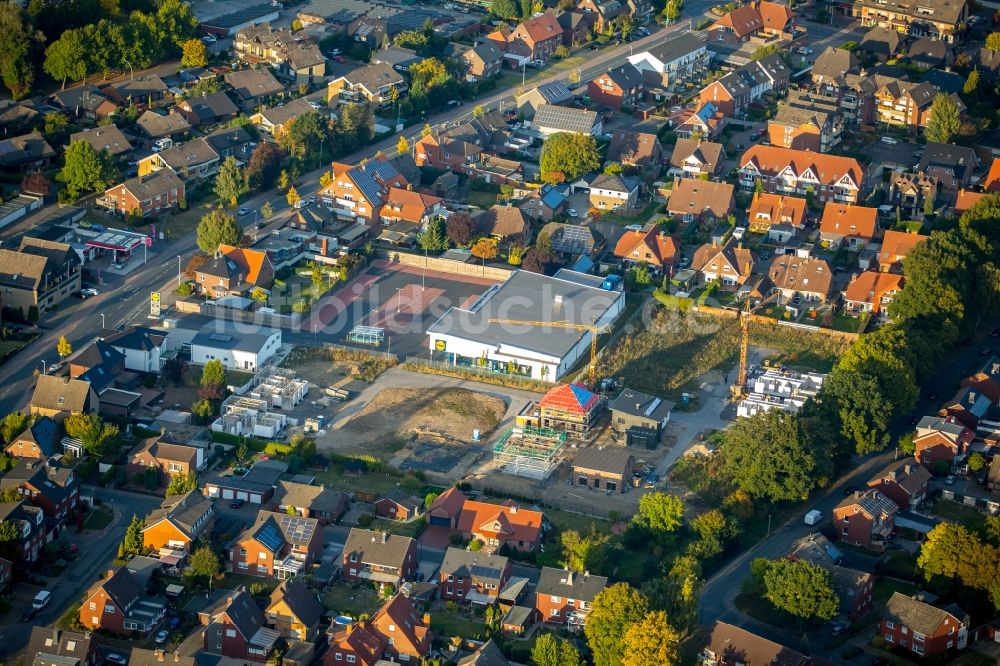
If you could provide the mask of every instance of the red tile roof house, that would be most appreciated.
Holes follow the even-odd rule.
[[[258,514],[255,524],[239,536],[233,543],[231,549],[232,571],[255,575],[283,578],[292,577],[308,571],[310,565],[319,559],[323,546],[323,533],[318,520],[261,510]]]
[[[938,416],[952,419],[974,432],[980,431],[980,420],[996,422],[995,409],[994,414],[990,413],[994,403],[989,396],[984,394],[974,387],[963,387],[951,398],[943,403],[938,412]]]
[[[958,456],[965,453],[975,437],[974,432],[957,421],[952,417],[925,416],[917,424],[914,440],[914,456],[917,461],[929,468],[933,469],[936,463],[943,462],[950,463]]]
[[[807,656],[783,645],[774,642],[736,626],[716,621],[713,626],[698,657],[698,663],[704,666],[755,666],[760,665],[787,666],[826,666],[835,663],[819,657]]]
[[[656,270],[667,272],[672,270],[679,256],[680,248],[672,237],[664,233],[659,225],[650,224],[640,231],[627,231],[619,239],[614,250],[614,256],[622,260],[623,265],[632,265],[644,263]]]
[[[265,626],[266,618],[254,599],[249,593],[243,590],[238,590],[227,596],[220,607],[213,608],[201,613],[206,616],[201,622],[207,625],[204,631],[204,650],[209,653],[221,655],[232,659],[265,662],[273,650],[276,643],[280,637],[280,632]]]
[[[853,314],[868,312],[874,315],[886,315],[886,308],[897,293],[903,289],[904,277],[896,274],[871,271],[866,271],[853,278],[844,291],[843,295],[846,311]]]
[[[753,145],[740,157],[739,180],[741,188],[753,190],[757,181],[762,180],[765,191],[804,197],[810,187],[819,202],[834,201],[841,203],[856,203],[864,185],[864,170],[858,161],[854,158],[762,145]]]
[[[994,403],[1000,404],[1000,356],[992,356],[985,359],[977,371],[962,379],[960,383],[961,388],[975,388],[990,399]]]
[[[691,269],[697,272],[701,283],[707,284],[718,280],[723,290],[736,290],[750,279],[753,270],[754,262],[752,252],[731,236],[724,245],[719,245],[715,243],[702,245],[695,252],[692,259]]]
[[[341,562],[342,569],[341,576],[344,580],[352,582],[361,581],[397,586],[403,581],[412,580],[415,575],[418,561],[416,541],[412,538],[357,528],[351,528],[342,551]]]
[[[579,630],[584,626],[596,595],[608,585],[607,577],[593,575],[588,572],[582,573],[548,567],[543,567],[536,587],[535,602],[535,610],[539,621]]]
[[[668,213],[686,222],[697,222],[703,224],[713,224],[718,221],[726,219],[734,210],[734,186],[729,183],[706,181],[696,178],[677,178],[670,192],[666,207]]]
[[[80,625],[91,630],[102,630],[123,635],[127,635],[136,632],[141,635],[148,635],[164,618],[166,611],[166,605],[158,599],[145,597],[140,583],[125,566],[115,570],[109,570],[105,578],[96,582],[86,593],[79,611]]]
[[[888,645],[904,649],[922,657],[945,654],[951,650],[961,650],[967,646],[970,617],[961,608],[954,604],[940,608],[929,604],[917,598],[894,592],[879,617],[879,633]]]
[[[407,597],[397,593],[368,620],[356,623],[345,630],[333,625],[329,638],[330,647],[323,659],[323,666],[374,666],[381,659],[391,662],[417,663],[429,653],[432,641],[432,635],[429,628],[429,616],[420,617]]]
[[[877,214],[877,209],[859,206],[855,206],[837,202],[827,202],[819,225],[821,242],[825,247],[836,248],[843,244],[850,250],[859,250],[879,237],[879,228]]]
[[[380,219],[383,225],[387,226],[400,222],[406,222],[417,225],[422,225],[432,218],[444,212],[444,202],[441,198],[407,189],[393,187],[389,189],[388,195],[380,213]]]
[[[32,504],[42,509],[46,517],[52,522],[49,526],[49,531],[58,533],[60,526],[71,514],[75,514],[79,501],[79,480],[72,469],[61,467],[58,462],[33,459],[22,459],[0,479],[0,489],[14,488]]]
[[[834,528],[840,540],[852,544],[881,550],[892,536],[898,507],[892,500],[874,488],[856,492],[839,503],[833,510]]]
[[[449,546],[439,569],[438,592],[441,600],[462,603],[468,602],[479,605],[491,605],[497,601],[500,590],[506,586],[511,574],[511,564],[507,557],[481,552],[474,552]]]
[[[485,550],[490,552],[505,547],[522,552],[536,552],[540,544],[542,513],[520,508],[511,500],[499,505],[490,503],[470,500],[457,488],[453,487],[440,495],[427,510],[429,525],[445,527],[460,533],[467,539],[476,538],[485,544]]]
[[[868,487],[876,489],[894,501],[901,511],[908,511],[914,509],[926,499],[928,485],[931,475],[927,469],[911,461],[898,462],[894,461],[867,482]]]
[[[375,158],[365,163],[354,166],[336,162],[332,164],[332,180],[328,185],[320,190],[319,195],[327,206],[331,208],[338,218],[359,221],[371,226],[376,224],[390,188],[406,188],[408,181],[399,171],[394,163],[384,158]]]
[[[534,60],[546,60],[552,56],[557,48],[561,45],[563,37],[563,31],[554,14],[550,12],[545,13],[523,22],[508,33],[497,31],[488,35],[487,38],[495,42],[502,51]]]
[[[884,272],[892,271],[893,272],[902,273],[902,262],[915,245],[929,237],[924,235],[892,230],[887,230],[884,234],[879,259],[879,269]]]
[[[612,68],[596,77],[587,84],[587,91],[592,100],[599,105],[617,110],[627,107],[635,107],[643,98],[645,88],[642,73],[631,63],[626,62],[622,65]]]
[[[374,503],[376,515],[400,521],[408,521],[416,516],[422,506],[423,502],[399,489],[395,489],[378,498]]]
[[[27,659],[40,666],[72,665],[77,666],[96,666],[104,661],[100,647],[93,635],[67,631],[57,628],[36,626],[31,628],[31,635],[26,650]]]

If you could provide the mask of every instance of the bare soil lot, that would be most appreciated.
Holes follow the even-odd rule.
[[[400,448],[406,441],[421,433],[433,433],[445,440],[470,441],[474,429],[479,429],[484,437],[496,427],[508,407],[502,399],[468,390],[456,388],[393,388],[383,390],[347,421],[318,438],[317,443],[323,448],[377,455],[384,457]]]

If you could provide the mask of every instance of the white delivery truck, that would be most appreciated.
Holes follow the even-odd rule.
[[[812,526],[818,524],[822,518],[822,512],[818,510],[814,509],[807,512],[804,517],[804,524]]]
[[[32,608],[37,611],[45,607],[51,599],[51,591],[44,590],[37,593],[32,603]]]

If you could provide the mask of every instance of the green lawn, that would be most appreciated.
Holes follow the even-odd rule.
[[[949,500],[940,500],[934,504],[931,510],[932,513],[943,519],[962,524],[971,530],[978,531],[982,528],[985,522],[985,516],[973,507],[968,506]]]
[[[385,531],[394,534],[413,538],[417,538],[422,532],[426,524],[425,518],[421,517],[408,522],[403,522],[382,518],[375,519],[368,528],[375,531]]]
[[[435,634],[448,637],[455,636],[460,636],[464,638],[473,637],[484,632],[484,626],[482,620],[468,615],[461,609],[453,613],[443,609],[437,609],[431,612],[430,627]]]
[[[108,526],[113,521],[114,517],[111,513],[101,509],[95,509],[89,513],[84,522],[83,529],[94,530],[101,530]]]
[[[354,587],[345,583],[334,583],[322,597],[324,607],[339,614],[346,615],[356,618],[363,614],[372,614],[381,607],[382,601],[374,590],[373,586],[364,586]]]
[[[470,189],[466,201],[470,206],[476,206],[480,208],[487,209],[497,204],[497,192],[489,191],[474,190]]]
[[[359,476],[345,475],[339,465],[332,465],[328,471],[308,471],[314,475],[317,483],[340,489],[377,493],[382,494],[397,488],[398,478],[384,474],[370,473],[363,473]]]
[[[224,576],[224,583],[214,585],[215,588],[223,588],[234,589],[240,586],[246,587],[249,591],[250,586],[255,583],[264,583],[268,594],[276,588],[280,582],[279,579],[260,576],[256,576],[234,572],[227,572]],[[199,579],[205,581],[204,576]]]
[[[558,532],[569,530],[575,530],[581,533],[586,533],[590,531],[592,526],[596,527],[597,531],[605,534],[609,533],[610,527],[610,523],[608,520],[565,511],[548,507],[544,507],[544,516],[551,522]]]
[[[880,578],[876,581],[873,593],[873,597],[874,603],[883,607],[894,592],[899,592],[908,596],[918,591],[919,587],[907,582]]]

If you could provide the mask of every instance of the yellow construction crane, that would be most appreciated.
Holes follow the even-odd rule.
[[[750,323],[754,314],[768,303],[778,297],[781,292],[775,291],[755,305],[751,306],[751,298],[747,298],[746,307],[740,311],[739,318],[741,330],[738,371],[736,381],[730,388],[732,402],[736,402],[744,398],[746,394],[746,386],[748,369],[747,363],[750,333]]]
[[[590,350],[590,361],[588,371],[589,385],[592,390],[595,385],[597,336],[601,333],[605,332],[611,328],[609,324],[594,325],[580,324],[564,321],[536,321],[501,319],[490,319],[488,323],[495,323],[521,325],[541,327],[551,327],[585,331],[591,331]]]

